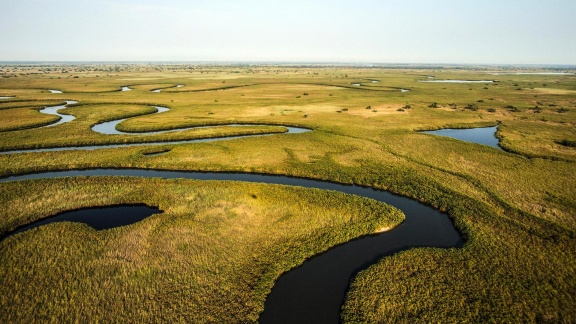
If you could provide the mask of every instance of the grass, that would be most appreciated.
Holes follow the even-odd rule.
[[[229,133],[223,129],[145,136],[105,136],[90,131],[90,126],[104,120],[135,116],[121,124],[122,129],[137,131],[225,123],[256,123],[303,126],[315,130],[304,134],[286,134],[208,143],[149,147],[0,155],[0,175],[49,170],[103,167],[127,167],[184,170],[235,171],[292,175],[382,188],[416,199],[447,212],[468,240],[461,250],[414,249],[386,258],[360,274],[353,283],[341,315],[346,322],[423,321],[454,322],[576,322],[575,303],[576,151],[567,144],[576,139],[576,76],[538,75],[492,75],[480,70],[437,70],[329,67],[143,66],[119,66],[67,67],[70,78],[62,78],[62,71],[0,79],[0,95],[16,97],[1,101],[2,111],[29,116],[29,120],[15,119],[13,127],[42,121],[32,109],[40,103],[76,100],[80,103],[65,110],[78,118],[72,122],[52,128],[0,132],[0,150],[23,148],[183,139]],[[94,233],[75,225],[55,225],[52,230],[37,230],[42,240],[20,240],[16,246],[1,242],[6,268],[29,261],[20,255],[35,255],[31,260],[47,260],[35,274],[42,277],[62,255],[39,248],[58,239],[70,240],[75,254],[58,267],[63,271],[87,260],[97,268],[108,261],[116,273],[104,281],[111,314],[130,314],[144,320],[222,322],[238,320],[255,322],[267,291],[279,272],[262,279],[267,284],[238,287],[232,266],[203,271],[202,262],[192,264],[185,258],[166,259],[161,252],[145,254],[142,244],[163,245],[150,239],[149,232],[159,217],[105,233]],[[13,214],[0,214],[6,229],[64,209],[120,202],[159,204],[197,190],[211,190],[210,197],[222,196],[222,206],[207,200],[196,200],[194,207],[205,215],[195,228],[175,220],[168,240],[191,242],[186,229],[194,228],[194,243],[206,248],[235,227],[225,216],[242,219],[234,208],[251,201],[246,186],[238,184],[107,178],[40,181],[29,184],[0,184]],[[321,243],[323,236],[309,238],[310,250],[282,240],[285,235],[266,225],[249,228],[254,237],[265,237],[271,242],[261,253],[296,253],[288,267],[275,258],[249,259],[242,269],[256,269],[245,276],[255,279],[264,259],[267,266],[287,269],[304,260],[301,250],[310,255],[335,243]],[[418,133],[414,130],[497,125],[504,152],[489,147]],[[54,286],[62,298],[43,311],[47,319],[81,312],[90,295],[80,287],[91,280],[80,275],[70,288]],[[37,305],[24,300],[46,298],[31,291],[2,283],[6,301],[18,292],[22,302],[10,304],[9,313],[18,318]],[[260,184],[257,202],[267,189],[279,194],[258,210],[276,220],[292,208],[283,204],[276,208],[272,202],[292,201],[293,189],[272,189]],[[123,254],[116,242],[127,242],[138,247],[130,257],[163,267],[144,266],[130,273],[131,262],[121,258],[110,261],[106,256]],[[428,74],[440,79],[499,79],[496,83],[478,84],[420,83]],[[232,262],[234,253],[216,248],[204,262]],[[326,230],[319,217],[310,224],[295,223],[290,231]],[[207,282],[192,287],[203,280],[198,271],[222,282],[226,292]],[[299,206],[321,211],[331,208],[312,199]],[[347,211],[346,197],[337,196],[333,210]],[[107,249],[103,255],[86,248],[91,239]],[[169,112],[150,116],[153,104],[171,108]],[[58,205],[56,197],[69,195],[72,205]],[[230,185],[247,196],[239,200],[227,189]],[[356,235],[343,229],[335,231],[340,239]],[[221,247],[248,242],[236,236]],[[162,268],[195,269],[177,275]],[[282,131],[274,127],[255,127],[249,131]],[[152,183],[161,190],[145,191],[143,183]],[[47,94],[47,87],[63,90],[63,94]],[[171,301],[189,299],[185,309]],[[134,91],[111,92],[126,84]],[[10,285],[17,274],[12,272],[4,275]],[[44,188],[55,188],[50,199],[44,195]],[[153,88],[186,85],[151,93]],[[139,189],[129,190],[126,181],[134,181]],[[153,157],[144,153],[169,150]],[[182,201],[182,215],[191,207]],[[110,316],[94,309],[94,316]],[[563,91],[540,91],[540,87]],[[65,231],[82,234],[76,238]],[[411,89],[405,93],[393,89]],[[361,87],[349,86],[360,81]],[[437,108],[427,107],[435,101]]]
[[[379,227],[397,225],[404,216],[396,210],[376,201],[329,191],[282,186],[228,182],[118,178],[75,178],[7,183],[2,188],[2,205],[8,207],[0,224],[2,232],[44,216],[82,207],[141,202],[159,207],[165,212],[132,225],[103,231],[96,231],[82,224],[56,223],[18,234],[1,242],[0,273],[4,292],[0,298],[3,322],[48,320],[53,321],[152,321],[233,322],[240,318],[255,320],[262,309],[266,295],[279,275],[329,247],[362,235],[372,233]]]

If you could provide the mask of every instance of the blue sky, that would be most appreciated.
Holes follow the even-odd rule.
[[[220,0],[173,1],[131,0],[2,0],[0,7],[0,61],[29,60],[60,61],[307,61],[367,63],[472,63],[495,64],[576,64],[576,0],[481,0],[443,0],[436,1],[414,0],[286,1],[265,0],[242,1]]]

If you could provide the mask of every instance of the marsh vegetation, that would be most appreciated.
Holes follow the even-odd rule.
[[[576,178],[576,77],[572,74],[498,74],[498,82],[487,82],[495,71],[436,69],[402,69],[301,66],[125,65],[69,65],[64,78],[60,67],[26,66],[15,67],[24,73],[0,79],[0,113],[0,151],[25,149],[154,142],[149,146],[0,154],[0,176],[57,170],[97,168],[124,168],[281,174],[379,188],[415,199],[447,213],[465,239],[463,248],[446,250],[418,248],[385,257],[353,279],[341,316],[345,322],[419,321],[450,322],[457,321],[576,322],[574,292],[576,288]],[[1,182],[0,232],[5,233],[36,220],[68,210],[122,204],[146,204],[166,211],[127,226],[97,232],[85,225],[64,222],[42,226],[0,241],[1,321],[5,322],[83,320],[226,322],[256,322],[272,285],[281,274],[301,264],[306,258],[377,229],[396,226],[402,218],[393,208],[368,199],[328,191],[239,182],[148,179],[119,177],[75,178]],[[423,130],[495,126],[502,151],[483,145],[419,133]],[[147,132],[207,125],[254,124],[237,129],[223,126],[148,135],[100,134],[91,130],[94,124],[127,118],[116,127],[123,132]],[[59,118],[37,111],[72,100],[79,102],[57,111],[76,119],[53,127],[39,127],[53,123]],[[274,135],[172,145],[163,142],[254,133],[279,133]],[[480,80],[476,83],[418,82],[433,75],[435,80]],[[284,134],[288,125],[313,130],[298,134]],[[171,110],[157,115],[154,106],[166,107]],[[127,85],[132,91],[118,91]]]

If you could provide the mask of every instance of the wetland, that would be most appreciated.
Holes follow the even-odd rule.
[[[0,236],[37,225],[0,240],[1,321],[8,322],[34,321],[43,318],[74,321],[261,322],[351,322],[414,321],[437,322],[466,321],[573,321],[576,232],[575,193],[576,151],[564,144],[576,140],[576,80],[573,71],[525,71],[498,74],[498,82],[489,81],[484,70],[314,66],[140,65],[113,65],[114,75],[101,74],[102,65],[67,66],[68,79],[42,65],[14,66],[22,72],[18,77],[0,79],[0,119],[0,200],[4,208],[0,215]],[[90,212],[103,221],[117,208],[148,208],[147,216],[99,230],[69,217],[69,212]],[[559,91],[539,91],[547,84]]]

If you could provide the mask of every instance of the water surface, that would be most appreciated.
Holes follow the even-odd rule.
[[[121,89],[122,92],[129,91],[133,90],[127,86],[122,86]]]
[[[59,94],[63,93],[62,91],[53,89],[50,89],[49,91],[54,94]]]
[[[391,205],[401,210],[406,216],[405,221],[395,228],[387,232],[367,236],[342,244],[311,258],[298,267],[280,276],[266,300],[264,311],[260,317],[260,323],[338,323],[341,306],[350,282],[359,271],[378,261],[382,257],[416,247],[436,247],[445,248],[460,247],[464,242],[447,215],[441,213],[416,201],[387,192],[365,187],[283,176],[237,173],[211,173],[131,169],[94,169],[50,172],[13,176],[1,179],[0,182],[30,179],[51,178],[70,176],[134,176],[152,178],[181,178],[205,180],[228,180],[275,184],[291,185],[328,190],[334,190],[377,200]]]
[[[5,151],[1,151],[0,154],[34,153],[44,152],[67,151],[75,150],[80,151],[114,148],[142,146],[167,145],[174,145],[192,143],[203,143],[228,140],[251,137],[259,137],[276,135],[280,133],[265,133],[261,134],[251,134],[205,138],[185,140],[169,141],[160,141],[136,143],[96,145],[86,146],[73,146],[48,148],[30,149],[26,149]],[[295,127],[283,126],[287,130],[284,134],[291,134],[302,133],[312,131],[310,129]],[[261,124],[250,125],[238,124],[234,125],[216,125],[219,126],[261,126]],[[204,127],[214,127],[212,126],[201,126]],[[141,133],[145,135],[147,133]]]
[[[58,110],[65,108],[68,105],[75,104],[78,102],[76,101],[66,101],[66,105],[62,105],[46,107],[43,109],[39,110],[40,113],[59,116],[60,118],[61,119],[56,122],[42,127],[50,127],[62,124],[70,121],[76,119],[76,117],[72,115],[58,113]]]
[[[495,81],[493,80],[456,80],[449,79],[445,80],[420,80],[417,82],[430,83],[492,83]]]
[[[543,75],[562,76],[566,76],[575,75],[575,73],[571,72],[496,72],[490,74],[495,75]]]
[[[154,214],[163,212],[155,207],[151,207],[143,205],[124,205],[122,206],[98,207],[86,208],[60,213],[56,215],[45,218],[39,220],[21,227],[3,236],[1,239],[4,239],[15,234],[19,233],[41,226],[57,222],[78,222],[86,224],[97,230],[101,230],[113,228],[132,224],[142,220]]]
[[[449,137],[457,139],[468,142],[480,144],[485,145],[502,150],[502,149],[499,145],[499,139],[495,137],[497,130],[497,125],[492,127],[473,128],[467,129],[443,129],[431,131],[423,131],[422,133]]]

